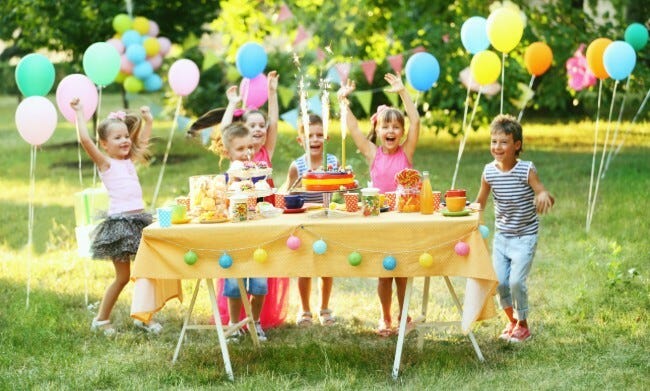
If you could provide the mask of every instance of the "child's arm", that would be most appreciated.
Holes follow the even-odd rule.
[[[374,159],[376,151],[376,145],[366,138],[359,128],[357,120],[348,104],[348,108],[346,118],[347,126],[351,136],[357,147],[370,165]],[[347,101],[347,97],[355,90],[355,83],[348,79],[347,83],[341,87],[337,95],[340,104]]]
[[[398,93],[404,105],[407,116],[409,120],[409,127],[406,139],[402,145],[405,153],[411,163],[415,151],[419,136],[420,121],[419,114],[415,105],[409,94],[406,90],[400,77],[389,73],[383,78],[392,86],[389,92],[394,92]]]
[[[222,128],[232,123],[235,109],[236,109],[238,104],[241,100],[241,98],[237,92],[237,86],[232,86],[227,89],[226,94],[227,94],[228,104],[224,113],[223,117],[221,121],[221,128]]]
[[[139,136],[140,140],[144,145],[148,144],[152,133],[153,117],[148,106],[141,106],[140,109],[141,116],[144,122],[142,129]]]
[[[555,200],[542,184],[536,171],[530,169],[528,180],[528,184],[531,186],[535,193],[535,203],[538,214],[543,214],[549,211],[554,204]]]
[[[481,180],[481,185],[476,199],[473,203],[477,203],[480,205],[480,209],[482,212],[485,208],[486,203],[491,189],[491,187],[482,175]]]
[[[279,115],[278,98],[277,93],[279,76],[277,71],[270,71],[267,77],[268,81],[268,120],[267,133],[265,145],[269,155],[269,159],[272,159],[277,140],[278,132],[278,123]]]
[[[101,173],[110,167],[110,162],[107,156],[103,154],[95,144],[88,131],[83,111],[83,106],[79,98],[74,98],[70,103],[71,108],[75,111],[77,128],[80,142],[83,148],[98,168]]]
[[[287,173],[287,177],[285,181],[281,187],[278,190],[279,193],[288,192],[298,179],[298,170],[296,165],[295,162],[292,162]]]

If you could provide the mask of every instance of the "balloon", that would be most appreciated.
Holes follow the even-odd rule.
[[[253,79],[244,78],[241,82],[239,88],[241,96],[246,96],[246,107],[248,108],[257,109],[263,105],[268,99],[268,92],[267,77],[262,73]]]
[[[122,55],[120,59],[120,72],[128,75],[132,74],[133,70],[133,63],[125,56],[127,55]]]
[[[438,61],[432,54],[425,52],[420,52],[411,56],[406,63],[405,70],[407,81],[417,90],[423,92],[431,88],[438,79],[440,71],[440,67]]]
[[[123,84],[123,83],[127,76],[129,76],[129,75],[124,73],[120,71],[116,77],[114,81],[115,82],[119,84]]]
[[[199,80],[199,68],[195,63],[187,59],[181,59],[174,62],[170,68],[168,74],[169,83],[173,91],[180,96],[185,96],[190,94],[197,87]]]
[[[458,256],[467,256],[469,253],[470,249],[468,244],[462,241],[457,243],[454,247],[454,250]]]
[[[145,79],[143,83],[144,85],[144,89],[149,92],[157,91],[161,89],[163,84],[163,82],[160,76],[154,73],[153,73]]]
[[[159,28],[158,24],[154,21],[153,20],[149,20],[149,29],[147,33],[146,34],[151,37],[156,37],[159,33]]]
[[[106,42],[110,44],[112,46],[117,50],[119,54],[123,54],[125,50],[125,46],[121,40],[116,38],[112,38],[106,41]]]
[[[127,47],[125,55],[132,63],[137,65],[142,62],[146,59],[146,53],[145,49],[142,45],[138,44],[132,44]]]
[[[143,88],[143,83],[141,80],[136,77],[131,75],[131,76],[126,77],[123,83],[124,88],[127,92],[132,93],[136,93],[140,92]]]
[[[169,51],[171,47],[171,42],[168,38],[164,37],[158,37],[157,40],[159,41],[160,47],[160,53],[162,56],[166,55]]]
[[[105,86],[113,82],[119,71],[121,62],[120,55],[114,47],[105,42],[98,42],[93,44],[84,52],[83,59],[83,68],[85,73],[96,85]]]
[[[397,261],[394,257],[389,255],[384,258],[382,262],[384,269],[389,270],[389,271],[395,269],[396,265],[397,265]]]
[[[123,33],[131,28],[133,22],[131,18],[126,14],[118,14],[113,18],[112,25],[114,29],[117,33]]]
[[[605,49],[612,41],[607,38],[598,38],[590,43],[587,49],[586,53],[587,63],[589,68],[596,77],[601,80],[605,79],[609,76],[605,69],[603,61],[603,56]]]
[[[233,262],[233,260],[231,256],[227,253],[223,253],[220,257],[219,260],[219,264],[222,268],[226,269],[232,266]]]
[[[485,18],[478,16],[473,16],[466,20],[461,27],[461,41],[464,47],[469,53],[474,54],[487,49],[490,44],[486,30],[486,24],[487,22]]]
[[[643,25],[639,23],[633,23],[626,28],[624,36],[625,41],[631,45],[637,51],[642,49],[647,44],[649,36],[648,29]]]
[[[262,73],[266,66],[268,58],[264,49],[259,43],[249,42],[239,48],[236,55],[236,65],[237,69],[242,76],[247,78],[252,79]]]
[[[489,235],[489,229],[488,227],[484,225],[480,225],[478,228],[480,233],[483,238],[487,238]]]
[[[508,7],[501,7],[492,12],[487,19],[486,25],[487,35],[491,44],[499,51],[503,53],[508,53],[515,48],[522,38],[524,26],[521,17],[518,12]]]
[[[163,60],[161,55],[159,54],[147,59],[147,61],[151,64],[153,69],[156,70],[162,65]]]
[[[57,116],[56,109],[52,103],[47,99],[41,96],[31,96],[26,98],[18,105],[15,115],[15,121],[18,131],[22,138],[30,144],[36,146],[43,144],[52,136],[57,124]]]
[[[287,247],[292,250],[296,250],[300,247],[301,243],[301,242],[300,238],[294,235],[290,235],[286,243]]]
[[[362,258],[361,254],[358,252],[354,251],[348,255],[348,261],[351,266],[358,266],[361,264]]]
[[[138,16],[134,18],[133,22],[133,26],[132,28],[139,33],[144,35],[148,33],[149,29],[149,21],[146,17]]]
[[[144,39],[143,46],[146,52],[146,57],[151,57],[157,54],[160,50],[160,44],[158,40],[156,38],[152,37],[148,37]]]
[[[431,267],[433,264],[433,257],[428,253],[424,253],[420,255],[418,260],[420,265],[423,267]]]
[[[624,41],[614,41],[606,47],[603,56],[603,61],[606,72],[613,79],[619,81],[629,77],[635,66],[636,62],[636,54],[632,45]]]
[[[148,77],[153,74],[153,68],[149,62],[144,61],[137,65],[133,68],[133,75],[138,78],[142,80],[144,80]]]
[[[261,248],[259,248],[254,251],[253,256],[254,261],[259,263],[263,263],[267,261],[268,257],[267,251]]]
[[[127,48],[132,45],[137,44],[142,44],[142,38],[140,34],[135,30],[128,30],[122,34],[122,42],[126,48]]]
[[[190,250],[184,254],[184,262],[188,265],[193,265],[197,262],[198,258],[198,256],[194,251]]]
[[[321,239],[320,239],[315,242],[312,244],[313,252],[319,255],[321,255],[325,253],[327,249],[327,244]]]
[[[472,76],[479,84],[484,85],[490,84],[496,81],[500,74],[501,68],[501,61],[496,53],[487,50],[477,53],[472,59],[470,65],[470,69]]]
[[[536,42],[530,45],[529,45],[524,54],[524,62],[528,71],[532,75],[539,76],[545,73],[551,65],[553,58],[552,50],[546,43],[540,42]]]
[[[15,72],[15,79],[18,87],[22,94],[27,97],[32,96],[46,96],[51,89],[54,83],[55,72],[54,67],[48,58],[40,54],[32,53],[22,58],[16,67]]]
[[[70,123],[75,123],[76,119],[75,111],[70,106],[70,102],[75,98],[79,98],[83,107],[83,118],[87,121],[93,116],[98,104],[98,95],[97,88],[89,78],[82,74],[71,74],[62,79],[57,87],[56,94],[56,102],[60,112]]]

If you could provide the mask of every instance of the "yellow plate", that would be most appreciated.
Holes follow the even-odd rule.
[[[205,220],[199,220],[199,223],[204,224],[221,223],[230,221],[230,219],[226,218],[222,218],[224,219]]]
[[[185,224],[190,222],[191,220],[191,218],[187,218],[182,220],[176,221],[172,221],[172,224]]]

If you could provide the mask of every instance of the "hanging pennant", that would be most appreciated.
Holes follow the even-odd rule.
[[[298,129],[297,125],[298,121],[298,109],[295,109],[288,111],[280,115],[281,119],[291,125],[294,129]]]
[[[370,85],[372,84],[377,66],[376,62],[373,60],[368,60],[361,63],[361,67],[367,80]]]
[[[391,106],[394,107],[398,107],[399,101],[399,95],[397,94],[385,91],[384,90],[384,94],[391,103]]]
[[[281,86],[278,86],[278,93],[280,101],[282,107],[288,107],[294,95],[294,90],[288,87],[283,86],[279,85]]]
[[[335,67],[338,72],[340,78],[341,84],[345,84],[347,82],[351,68],[351,64],[349,63],[339,63],[335,65]]]
[[[277,18],[277,22],[282,22],[290,19],[293,18],[293,14],[289,8],[286,4],[282,4],[279,11]]]
[[[394,71],[396,74],[400,74],[403,68],[403,54],[396,54],[398,55],[389,56],[387,59],[391,67]]]
[[[308,38],[308,34],[304,27],[300,25],[299,24],[297,33],[295,38],[293,44],[294,47],[298,45],[306,39]]]
[[[218,63],[219,59],[216,55],[216,54],[211,51],[206,51],[204,57],[203,62],[200,68],[204,71],[210,68],[216,64]]]
[[[370,113],[372,98],[372,91],[357,91],[355,94],[365,113],[368,114]],[[392,94],[395,95],[397,94]]]

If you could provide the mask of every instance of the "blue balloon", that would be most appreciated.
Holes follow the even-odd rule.
[[[126,48],[134,44],[138,44],[138,45],[142,44],[142,37],[138,31],[134,30],[126,30],[122,35],[122,42]]]
[[[163,82],[160,76],[154,73],[151,73],[144,81],[144,89],[149,92],[152,92],[160,90],[162,88]]]
[[[483,238],[487,238],[489,235],[489,229],[488,227],[484,225],[480,225],[478,228],[480,233]]]
[[[219,259],[219,263],[220,267],[226,269],[232,266],[233,260],[231,256],[227,253],[223,253],[220,257]]]
[[[242,76],[250,79],[254,78],[264,71],[268,60],[267,55],[264,49],[259,43],[249,42],[239,48],[236,55],[236,66],[239,72]]]
[[[610,76],[611,78],[619,81],[629,77],[635,66],[636,62],[636,54],[634,48],[628,43],[624,41],[614,41],[607,46],[603,55],[603,63],[606,71]]]
[[[153,68],[151,64],[147,61],[143,61],[136,65],[133,69],[133,75],[138,78],[142,80],[144,80],[153,73]]]
[[[466,20],[461,27],[461,41],[466,50],[471,54],[475,54],[486,49],[491,45],[487,34],[487,26],[486,28],[487,21],[485,18],[478,16],[473,16]]]
[[[440,67],[438,61],[432,54],[424,52],[419,52],[410,57],[406,64],[405,70],[407,81],[417,90],[423,92],[431,88],[438,79],[440,72]]]
[[[384,268],[385,269],[390,271],[391,270],[395,269],[396,265],[397,267],[397,262],[396,258],[390,255],[384,258],[382,263]]]
[[[125,54],[127,59],[135,65],[139,64],[145,61],[146,57],[146,52],[143,46],[139,44],[133,44],[128,47]]]
[[[327,244],[321,239],[320,239],[315,242],[314,242],[312,246],[314,253],[321,255],[325,253],[327,249]]]

